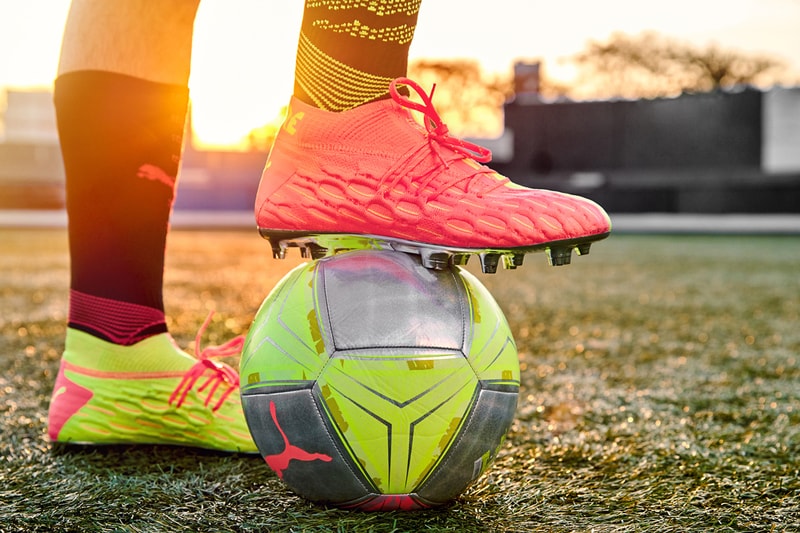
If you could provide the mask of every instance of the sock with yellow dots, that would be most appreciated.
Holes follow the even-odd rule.
[[[344,111],[372,101],[389,97],[388,87],[392,80],[406,75],[409,49],[414,33],[421,0],[306,0],[297,52],[295,76],[294,96],[305,103],[327,111]]]

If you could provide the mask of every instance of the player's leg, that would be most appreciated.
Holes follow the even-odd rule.
[[[194,358],[178,348],[167,331],[162,294],[165,244],[180,159],[187,106],[193,23],[198,0],[73,0],[66,26],[54,96],[65,171],[71,269],[71,287],[66,344],[50,407],[48,432],[54,441],[97,443],[173,443],[229,450],[254,451],[240,408],[237,376],[233,370],[207,360],[208,351]],[[225,348],[235,349],[240,339]]]
[[[421,0],[358,2],[346,0],[323,1],[307,1],[305,5],[296,55],[294,97],[306,104],[328,111],[341,112],[378,99],[389,97],[389,85],[392,80],[406,75],[409,49],[415,30]]]
[[[287,118],[277,138],[265,168],[256,201],[256,219],[262,235],[270,240],[276,257],[284,255],[286,246],[298,246],[316,256],[333,249],[384,247],[419,253],[426,267],[442,268],[449,263],[460,263],[473,254],[479,254],[485,271],[493,273],[501,259],[512,269],[520,264],[526,252],[547,251],[553,264],[566,264],[573,250],[587,254],[591,242],[604,238],[610,230],[609,216],[592,201],[569,195],[520,187],[481,164],[490,158],[488,151],[451,136],[424,91],[405,76],[407,58],[421,0],[360,2],[330,0],[306,3],[297,55],[296,86]],[[422,112],[424,126],[414,122],[410,110]],[[407,99],[409,89],[420,94],[422,104]]]

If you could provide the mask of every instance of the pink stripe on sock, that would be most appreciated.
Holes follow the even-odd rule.
[[[160,310],[145,306],[89,295],[72,289],[70,293],[69,320],[70,324],[98,332],[111,342],[122,345],[132,345],[152,335],[157,326],[162,326],[166,329],[164,312]]]

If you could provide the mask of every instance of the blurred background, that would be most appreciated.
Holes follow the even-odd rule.
[[[571,192],[595,199],[613,214],[800,214],[800,16],[800,0],[678,0],[645,3],[629,0],[543,2],[536,0],[428,0],[423,2],[411,56],[410,76],[428,90],[436,82],[435,104],[451,131],[491,148],[495,156],[491,166],[523,185]],[[175,207],[176,212],[212,211],[237,213],[250,211],[264,161],[291,94],[295,49],[303,2],[266,2],[255,0],[203,0],[197,19],[191,81],[192,109],[187,125],[185,154]],[[64,211],[63,173],[52,103],[52,85],[57,65],[60,40],[69,7],[68,0],[11,0],[0,3],[0,208],[7,212]]]

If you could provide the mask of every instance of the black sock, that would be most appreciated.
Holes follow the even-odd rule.
[[[54,97],[65,172],[71,267],[70,325],[110,341],[127,344],[166,330],[163,314],[163,275],[165,244],[180,159],[188,96],[188,87],[158,83],[120,74],[100,71],[77,71],[62,75],[56,80]],[[98,297],[111,304],[97,307]]]

